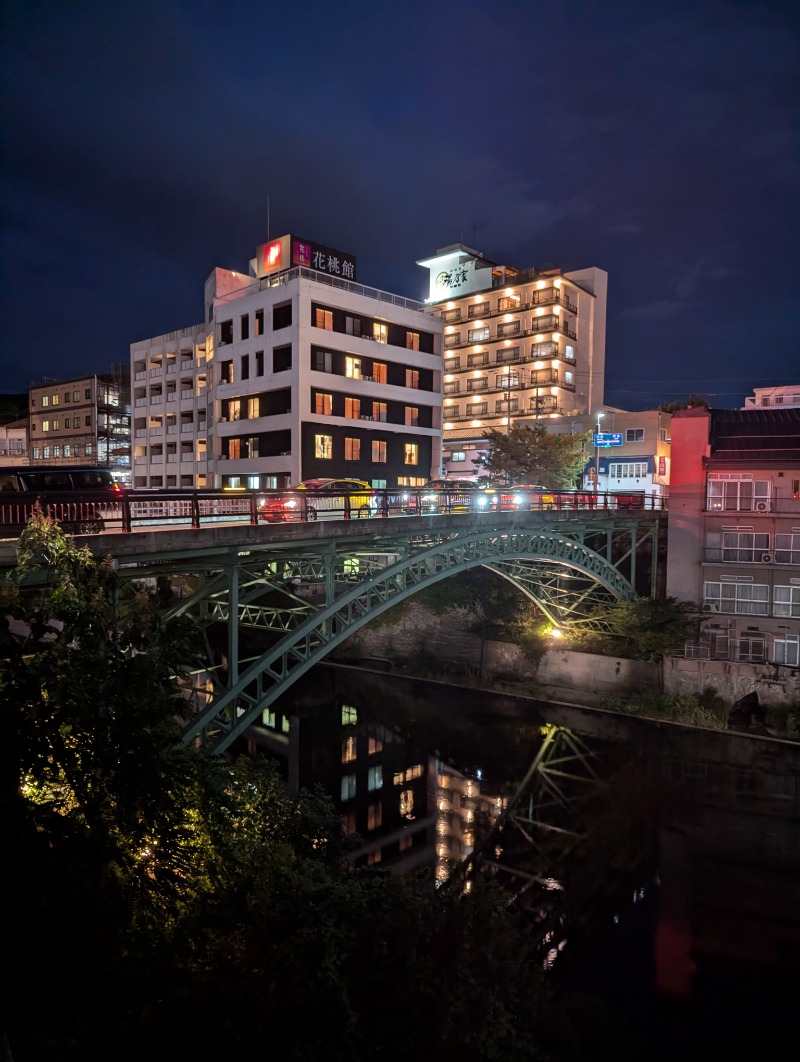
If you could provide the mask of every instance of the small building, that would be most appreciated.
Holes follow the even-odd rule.
[[[28,417],[21,418],[14,415],[2,415],[0,419],[0,464],[7,465],[27,465],[29,461],[28,428]]]
[[[216,268],[205,284],[205,322],[136,343],[131,346],[134,423],[134,485],[138,487],[282,488],[308,478],[354,478],[368,481],[373,487],[421,486],[441,464],[442,323],[424,312],[424,304],[357,283],[355,256],[288,235],[259,246],[247,272]]]
[[[92,464],[113,469],[121,482],[130,486],[130,381],[127,366],[118,365],[112,373],[83,376],[60,381],[48,380],[29,388],[29,439],[31,464],[66,465]]]
[[[694,408],[675,412],[672,417],[672,461],[668,539],[667,594],[682,601],[696,602],[702,623],[699,641],[687,647],[686,654],[697,659],[775,665],[778,670],[800,668],[800,409],[713,410]]]

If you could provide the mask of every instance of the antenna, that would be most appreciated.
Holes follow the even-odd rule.
[[[270,239],[270,198],[268,194],[267,201],[267,243]]]

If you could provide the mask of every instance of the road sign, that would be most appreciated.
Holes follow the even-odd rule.
[[[623,438],[621,433],[594,433],[594,447],[599,448],[610,447],[623,445]]]

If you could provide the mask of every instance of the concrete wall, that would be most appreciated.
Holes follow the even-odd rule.
[[[727,702],[731,704],[753,691],[758,694],[760,704],[764,706],[797,705],[800,701],[800,674],[797,670],[770,664],[756,664],[719,660],[696,660],[668,656],[664,661],[663,683],[665,693],[700,693],[707,688],[712,688]]]

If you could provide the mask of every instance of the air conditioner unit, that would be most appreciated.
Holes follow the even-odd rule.
[[[761,555],[761,563],[771,564],[773,561],[773,555],[769,553],[765,553]]]
[[[223,423],[227,422],[227,417],[222,416],[218,418],[219,422],[219,423]]]
[[[705,612],[709,612],[718,613],[720,610],[720,605],[717,603],[707,603],[703,605],[702,610]]]
[[[755,512],[771,512],[771,505],[769,501],[765,500],[760,500],[755,503]]]

